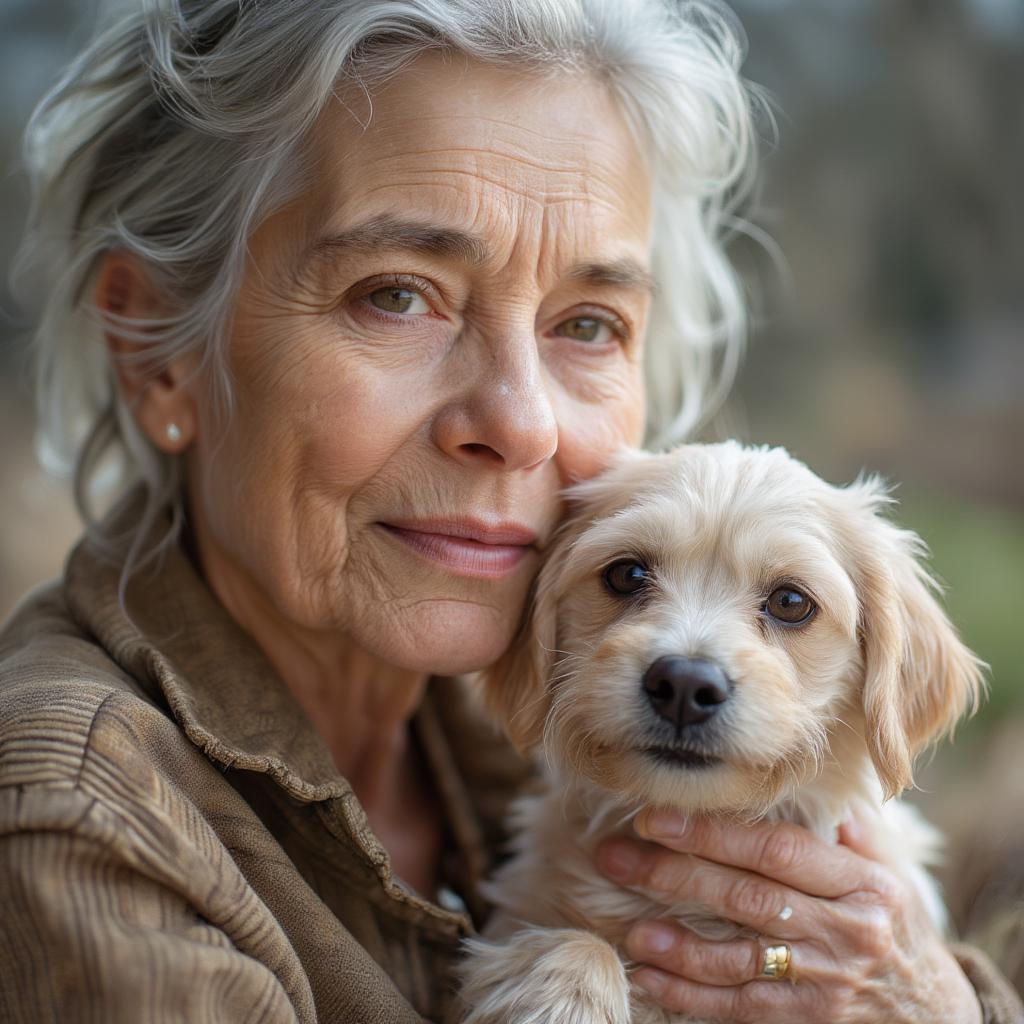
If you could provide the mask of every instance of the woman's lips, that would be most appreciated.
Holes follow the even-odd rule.
[[[400,526],[388,523],[379,523],[387,532],[402,541],[423,556],[441,564],[459,574],[483,578],[499,578],[511,572],[533,549],[529,543],[496,543],[484,542],[467,537]],[[510,536],[507,531],[495,531],[495,535]]]

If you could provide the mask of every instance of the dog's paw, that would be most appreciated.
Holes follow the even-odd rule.
[[[459,970],[463,983],[461,998],[465,1009],[464,1024],[630,1024],[629,987],[622,962],[611,945],[593,934],[579,930],[531,928],[498,943],[471,939],[465,944],[469,956]]]

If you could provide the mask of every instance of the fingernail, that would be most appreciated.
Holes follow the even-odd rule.
[[[633,931],[633,941],[640,952],[656,954],[663,954],[671,950],[676,943],[676,934],[672,928],[663,924],[651,922],[645,922],[636,926]]]
[[[687,817],[679,812],[665,809],[656,809],[647,813],[645,817],[638,822],[638,827],[643,830],[643,833],[651,837],[678,838],[685,834],[688,823]]]
[[[657,997],[665,990],[666,984],[666,979],[663,973],[653,969],[645,968],[635,972],[632,976],[633,981],[652,996]]]
[[[642,853],[629,842],[613,841],[604,845],[599,852],[597,857],[598,865],[604,872],[613,878],[621,880],[631,878],[642,861]]]

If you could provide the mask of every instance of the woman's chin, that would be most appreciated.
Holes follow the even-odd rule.
[[[451,676],[481,670],[497,660],[512,640],[517,610],[509,609],[506,614],[500,614],[500,609],[452,599],[433,599],[405,610],[399,621],[369,631],[362,644],[392,666],[417,670],[430,674]]]

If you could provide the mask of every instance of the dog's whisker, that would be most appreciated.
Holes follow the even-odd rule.
[[[515,712],[511,716],[509,720],[510,724],[515,724],[519,717],[533,711],[538,705],[542,705],[546,699],[544,694],[541,694],[536,697],[526,702]]]
[[[539,645],[544,652],[549,654],[558,656],[562,658],[568,658],[574,656],[573,652],[565,651],[555,648],[549,648],[540,643]]]
[[[836,714],[832,719],[833,723],[842,726],[851,732],[856,733],[855,727],[840,716]]]

